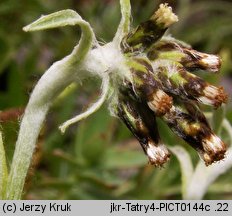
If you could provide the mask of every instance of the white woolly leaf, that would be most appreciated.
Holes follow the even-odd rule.
[[[81,21],[84,22],[80,16],[75,11],[68,9],[69,10],[64,10],[47,15],[43,16],[42,16],[37,20],[23,28],[24,31],[35,31],[48,29],[66,26],[69,25],[74,25]]]
[[[193,173],[193,167],[191,159],[188,153],[183,147],[179,146],[174,146],[176,147],[169,147],[169,148],[176,156],[180,164],[182,176],[182,194],[184,199],[186,198],[185,196],[187,189],[188,191],[189,184],[191,181],[191,180]]]
[[[11,168],[7,182],[6,193],[6,199],[20,199],[23,189],[26,176],[31,160],[31,159],[39,133],[48,111],[52,103],[62,91],[74,81],[77,76],[81,80],[85,74],[81,74],[80,65],[85,61],[86,57],[92,48],[94,37],[95,37],[93,31],[88,22],[84,21],[77,13],[71,10],[64,10],[45,16],[44,16],[24,28],[25,31],[32,31],[41,30],[69,25],[79,25],[82,31],[82,35],[78,45],[74,49],[71,54],[61,60],[54,63],[42,76],[35,87],[31,95],[22,120],[21,123],[18,137],[12,163]]]
[[[205,194],[206,193],[208,188],[218,177],[224,173],[226,173],[232,166],[232,148],[229,148],[226,155],[226,159],[215,164],[210,165],[210,167],[206,167],[202,161],[199,161],[199,162],[195,170],[194,175],[193,175],[186,194],[185,193],[185,198],[188,199],[194,199],[199,200],[197,199],[202,199]]]
[[[225,116],[225,105],[222,105],[221,107],[213,111],[212,124],[213,122],[213,129],[216,134],[219,134],[221,130],[222,123]]]
[[[95,112],[102,106],[106,99],[109,91],[109,78],[107,77],[106,76],[103,80],[102,89],[102,93],[98,100],[84,112],[63,123],[59,128],[63,134],[67,128],[71,125],[78,122],[78,121],[82,120],[86,118]]]

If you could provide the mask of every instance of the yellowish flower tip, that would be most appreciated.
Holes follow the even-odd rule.
[[[160,4],[159,8],[151,18],[151,19],[155,19],[158,25],[161,24],[159,25],[164,25],[164,28],[167,28],[174,23],[178,22],[178,18],[173,12],[171,7],[166,3],[164,4]]]
[[[200,59],[199,63],[205,68],[213,72],[218,72],[221,66],[221,59],[220,57],[216,55],[204,54],[202,59]]]
[[[171,108],[173,103],[173,101],[172,97],[171,97],[161,90],[158,90],[154,93],[153,93],[150,99],[151,99],[148,103],[149,108],[155,112],[156,114],[156,116],[162,116],[166,114]]]
[[[219,161],[223,159],[224,159],[226,150],[227,150],[227,147],[223,141],[218,137],[214,134],[212,134],[209,136],[202,140],[203,147],[205,151],[204,155],[203,153],[203,158],[207,166],[213,163],[214,162]]]
[[[199,97],[199,101],[206,104],[213,106],[216,108],[220,107],[223,104],[221,103],[226,103],[228,99],[228,96],[224,90],[224,88],[222,87],[216,87],[212,85],[208,85],[203,89],[204,96]]]
[[[155,166],[160,167],[168,161],[170,157],[170,154],[168,150],[165,146],[166,145],[160,144],[155,144],[151,141],[149,141],[148,144],[148,146],[146,150],[147,155],[149,159],[150,164]]]

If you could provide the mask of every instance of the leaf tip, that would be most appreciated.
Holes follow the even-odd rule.
[[[63,124],[60,126],[59,125],[59,129],[62,135],[65,133],[67,127]]]
[[[29,26],[27,25],[28,26],[25,26],[21,29],[25,32],[28,32],[29,30]]]

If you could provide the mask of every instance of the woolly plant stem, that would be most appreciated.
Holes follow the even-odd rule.
[[[0,200],[5,199],[5,192],[7,180],[8,173],[7,168],[6,158],[5,151],[3,143],[2,134],[0,130]]]
[[[79,15],[70,10],[66,10],[43,17],[33,23],[25,28],[23,29],[27,31],[42,30],[48,28],[52,28],[67,25],[80,25],[82,30],[82,34],[79,45],[76,46],[71,54],[63,59],[53,64],[41,78],[35,88],[31,96],[28,104],[26,108],[24,116],[22,120],[13,158],[12,164],[8,179],[6,193],[6,199],[20,199],[22,194],[25,180],[39,133],[48,111],[53,101],[64,89],[66,87],[75,80],[78,71],[77,68],[82,63],[91,47],[92,47],[93,33],[91,28],[87,22],[83,21]],[[61,22],[62,19],[67,21],[65,22]]]
[[[115,42],[119,44],[124,36],[129,32],[130,28],[131,9],[131,7],[130,0],[120,0],[120,2],[122,17],[120,23],[115,36],[113,40]]]

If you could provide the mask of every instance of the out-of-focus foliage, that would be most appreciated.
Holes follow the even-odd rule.
[[[110,116],[106,108],[99,111],[92,116],[69,129],[65,135],[61,135],[57,128],[63,121],[84,109],[96,98],[100,84],[93,79],[68,89],[58,100],[49,114],[40,137],[32,166],[29,173],[24,198],[29,199],[181,199],[181,182],[179,165],[174,156],[164,168],[158,169],[147,164],[147,159],[139,145],[126,128],[116,119]],[[118,0],[68,0],[64,1],[26,0],[2,0],[0,4],[0,112],[0,118],[9,165],[14,148],[14,143],[17,135],[19,114],[11,108],[21,108],[25,107],[32,89],[38,79],[51,63],[68,54],[79,38],[80,32],[78,28],[65,28],[36,33],[24,33],[21,28],[41,15],[68,8],[74,9],[93,26],[99,41],[107,41],[111,40],[116,30],[120,17]],[[191,44],[196,49],[206,52],[219,54],[223,59],[221,73],[217,75],[204,75],[207,80],[223,85],[228,93],[232,96],[232,38],[232,2],[224,0],[172,0],[167,1],[141,0],[132,0],[133,18],[134,26],[150,16],[159,3],[169,2],[179,17],[180,22],[173,26],[170,32],[176,37]],[[232,173],[228,172],[211,185],[205,199],[232,199]],[[159,121],[161,136],[165,143],[170,145],[180,144],[186,146],[183,142],[172,134],[163,123]],[[227,107],[226,117],[232,122],[231,99]],[[187,148],[195,162],[199,159],[192,150],[188,146]],[[5,111],[11,109],[7,116]]]

